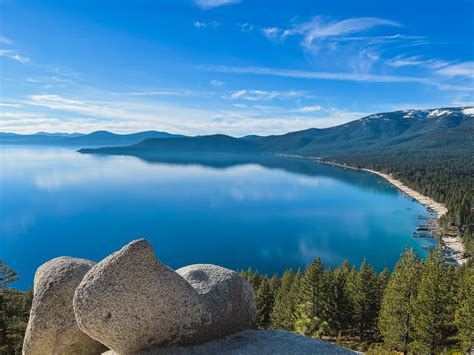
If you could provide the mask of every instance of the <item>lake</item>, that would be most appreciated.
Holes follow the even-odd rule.
[[[417,217],[430,215],[423,206],[400,193],[396,188],[375,175],[316,163],[308,159],[276,158],[254,162],[207,163],[146,161],[135,157],[82,155],[71,148],[0,146],[0,258],[19,273],[20,279],[14,286],[21,288],[31,287],[35,270],[39,265],[57,256],[73,256],[98,261],[134,239],[142,237],[150,241],[158,258],[173,268],[195,263],[211,263],[234,269],[246,269],[250,266],[264,273],[280,273],[288,267],[303,267],[314,258],[320,257],[325,265],[334,267],[346,260],[359,265],[364,257],[380,272],[384,267],[392,268],[406,245],[412,247],[423,257],[434,244],[435,240],[411,238],[412,233],[422,221]]]

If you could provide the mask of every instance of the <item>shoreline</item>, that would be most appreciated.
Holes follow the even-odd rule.
[[[358,168],[351,166],[334,162],[326,161],[318,157],[309,157],[294,155],[281,155],[289,157],[307,158],[312,159],[324,164],[340,167],[342,168],[367,172],[378,176],[384,179],[398,189],[398,190],[420,203],[427,208],[428,211],[435,213],[436,217],[434,219],[436,222],[449,211],[444,204],[435,201],[431,198],[420,193],[410,188],[388,174],[385,174],[374,170],[363,168]],[[448,257],[459,265],[463,265],[468,259],[465,255],[465,250],[461,239],[458,235],[454,237],[446,234],[440,237],[443,248],[448,255]]]

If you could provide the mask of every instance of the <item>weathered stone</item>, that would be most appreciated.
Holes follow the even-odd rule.
[[[199,329],[200,338],[208,340],[215,339],[254,327],[256,310],[255,297],[253,290],[250,284],[234,271],[216,265],[200,264],[183,267],[175,271],[191,284],[198,293],[210,314],[211,323],[204,325]]]
[[[149,243],[142,239],[133,242],[101,261],[88,272],[76,290],[73,303],[77,321],[81,330],[120,354],[134,354],[141,350],[157,346],[167,346],[175,344],[188,345],[200,342],[198,330],[210,322],[209,315],[195,289],[185,280],[175,272],[157,260]]]
[[[62,354],[99,354],[106,349],[103,345],[92,339],[82,332],[77,325],[72,303],[75,290],[86,273],[90,270],[94,263],[88,260],[65,257],[58,257],[40,266],[36,272],[34,280],[34,296],[28,324],[23,345],[23,353],[27,355]]]
[[[188,347],[179,347],[157,348],[137,353],[137,355],[192,355],[196,354],[209,355],[231,354],[234,355],[265,355],[288,354],[331,354],[352,355],[357,353],[353,351],[322,340],[307,337],[284,331],[247,330],[240,333],[220,339],[208,342],[200,345]],[[112,351],[108,351],[103,355],[118,355]]]

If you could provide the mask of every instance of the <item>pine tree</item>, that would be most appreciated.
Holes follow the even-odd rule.
[[[338,268],[333,271],[327,270],[326,273],[328,281],[327,312],[325,319],[327,320],[329,326],[328,328],[333,335],[337,335],[344,331],[349,331],[352,320],[353,306],[351,297],[347,285],[347,278],[350,271],[349,266],[346,267]]]
[[[270,326],[272,307],[273,309],[273,296],[271,291],[270,284],[268,277],[264,276],[261,281],[260,285],[256,294],[256,324],[258,328],[262,329],[266,329]]]
[[[310,305],[310,318],[317,317],[321,319],[323,315],[325,298],[324,291],[324,269],[320,258],[318,258],[309,265],[306,270],[301,281],[300,296],[300,302]]]
[[[294,277],[294,273],[292,269],[286,270],[281,279],[281,285],[277,293],[271,315],[271,324],[272,328],[277,329],[281,329],[290,330],[294,325],[288,321],[290,317],[288,313],[291,307],[290,292]]]
[[[379,329],[385,344],[388,348],[407,353],[414,338],[414,332],[412,328],[412,318],[414,314],[414,304],[417,294],[417,290],[420,274],[420,261],[412,249],[405,251],[396,265],[388,282],[383,295],[379,323]]]
[[[274,274],[270,280],[270,287],[273,298],[274,299],[276,299],[276,297],[281,286],[281,280],[278,274]]]
[[[453,280],[455,277],[453,268],[446,265],[441,258],[439,252],[431,252],[423,262],[417,296],[415,302],[415,315],[413,319],[413,325],[416,336],[415,345],[414,349],[418,352],[429,353],[434,353],[441,350],[445,347],[448,337],[455,333],[455,329],[453,326],[454,315],[455,289]]]
[[[458,334],[461,341],[461,345],[465,353],[470,353],[474,348],[474,266],[461,269],[461,274],[462,272],[459,288],[459,293],[455,316],[455,322],[459,330]]]
[[[353,291],[354,309],[356,326],[358,331],[358,334],[361,340],[365,339],[368,335],[373,333],[375,329],[378,311],[377,306],[377,296],[378,280],[372,266],[368,265],[364,258],[356,278]]]
[[[321,338],[323,334],[327,331],[328,327],[328,323],[315,316],[312,316],[314,305],[309,302],[303,302],[296,307],[295,312],[295,319],[294,330],[298,333],[302,335],[314,337]]]

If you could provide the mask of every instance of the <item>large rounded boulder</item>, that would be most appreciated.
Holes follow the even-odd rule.
[[[175,344],[190,345],[203,341],[199,337],[199,329],[210,322],[210,315],[195,289],[176,272],[157,260],[149,243],[142,239],[132,242],[120,250],[101,261],[88,272],[76,290],[73,302],[74,309],[79,327],[82,331],[120,354],[134,354],[144,349],[167,346]]]
[[[83,333],[78,327],[72,305],[75,290],[84,276],[94,265],[93,261],[68,257],[60,257],[51,260],[38,268],[34,280],[34,296],[28,324],[23,345],[23,353],[27,355],[62,354],[99,354],[106,349],[103,345]]]
[[[208,340],[215,339],[242,331],[253,327],[255,323],[256,307],[255,296],[251,285],[236,272],[219,266],[206,264],[197,264],[184,267],[175,271],[191,284],[200,296],[202,302],[210,313],[211,322],[200,329],[201,337]]]

